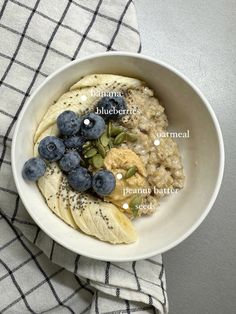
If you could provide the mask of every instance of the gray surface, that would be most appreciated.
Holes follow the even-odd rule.
[[[156,57],[174,66],[190,78],[202,91],[210,102],[220,122],[224,138],[226,154],[226,162],[225,173],[222,187],[214,207],[204,222],[190,237],[177,247],[163,255],[167,273],[168,292],[170,304],[170,314],[230,314],[236,313],[236,220],[236,191],[235,187],[236,167],[236,108],[236,0],[173,0],[169,1],[159,0],[136,0],[137,9],[143,46],[143,53]]]

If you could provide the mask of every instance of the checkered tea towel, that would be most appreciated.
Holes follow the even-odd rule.
[[[141,48],[134,3],[130,0],[0,0],[0,141],[0,313],[12,314],[39,313],[129,313],[133,312],[154,313],[164,313],[168,311],[165,276],[161,255],[147,260],[125,263],[115,263],[92,260],[75,254],[57,244],[38,228],[27,213],[19,198],[12,176],[10,157],[11,144],[15,123],[22,108],[33,90],[50,74],[55,70],[74,59],[88,54],[110,50],[123,50],[140,51]]]

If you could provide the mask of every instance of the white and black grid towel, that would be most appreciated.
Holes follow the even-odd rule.
[[[19,198],[12,178],[10,155],[12,136],[17,118],[28,97],[43,80],[56,69],[74,59],[88,54],[110,50],[127,50],[140,52],[141,47],[134,4],[131,0],[5,0],[0,0],[0,166],[0,313],[14,314],[35,313],[129,313],[134,312],[155,313],[168,313],[165,276],[161,256],[142,261],[125,263],[112,263],[93,260],[75,254],[65,249],[53,241],[38,228],[28,215]]]

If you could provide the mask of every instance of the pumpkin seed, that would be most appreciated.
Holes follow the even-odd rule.
[[[88,150],[87,150],[84,155],[84,158],[90,158],[97,154],[97,149],[96,148],[92,148]]]
[[[133,133],[128,133],[130,132],[126,133],[126,140],[132,142],[138,141],[137,140],[137,135]]]
[[[114,145],[114,139],[112,138],[109,139],[109,144],[108,145],[110,150]]]
[[[109,141],[109,139],[105,131],[100,138],[100,140],[101,144],[105,147],[108,145]]]
[[[112,124],[111,121],[109,121],[107,129],[107,134],[109,138],[111,135]]]
[[[137,195],[133,197],[129,204],[129,206],[131,209],[134,216],[135,217],[137,217],[138,213],[139,207],[142,201],[142,199],[141,195]]]
[[[89,141],[88,141],[82,146],[84,150],[85,149],[86,149],[92,146],[92,143]]]
[[[114,136],[112,137],[116,136],[122,132],[123,132],[124,129],[120,127],[118,127],[112,126],[111,131],[111,136]]]
[[[104,163],[104,160],[100,154],[98,154],[92,157],[92,163],[95,168],[98,169],[102,168]]]
[[[106,155],[106,151],[103,145],[98,141],[96,141],[96,146],[99,153],[104,159]]]
[[[130,167],[127,171],[125,175],[125,179],[127,179],[133,176],[137,171],[137,167],[135,166],[131,166],[133,167]]]
[[[119,133],[115,138],[114,141],[114,145],[120,145],[125,139],[125,132],[123,132]]]

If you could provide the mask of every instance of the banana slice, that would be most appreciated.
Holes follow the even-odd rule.
[[[89,87],[98,86],[104,89],[107,89],[109,85],[109,87],[114,86],[116,90],[131,88],[137,88],[143,86],[145,83],[137,79],[118,75],[106,74],[91,74],[93,75],[88,75],[81,79],[75,84],[70,88],[70,90],[74,90]]]
[[[61,179],[60,188],[59,186],[58,195],[58,203],[59,213],[59,217],[63,220],[69,225],[75,229],[77,229],[77,226],[72,216],[70,209],[69,201],[69,197],[68,188],[69,190],[67,178],[63,175]]]
[[[60,217],[60,213],[59,211],[57,194],[60,186],[62,176],[62,172],[57,170],[59,169],[56,163],[50,163],[47,167],[46,173],[38,180],[38,186],[42,193],[45,199],[47,204],[52,211],[57,215]]]
[[[65,177],[59,168],[56,163],[50,163],[47,167],[46,174],[38,180],[38,184],[39,188],[44,196],[44,197],[49,208],[60,218],[73,228],[78,229],[72,216],[69,208],[68,193],[66,187],[67,181]]]
[[[103,241],[106,241],[114,244],[123,243],[131,243],[137,241],[137,234],[131,222],[123,213],[119,211],[117,207],[110,203],[106,203],[99,200],[89,195],[70,191],[69,194],[69,200],[71,212],[74,219],[78,227],[86,234],[94,236]]]

